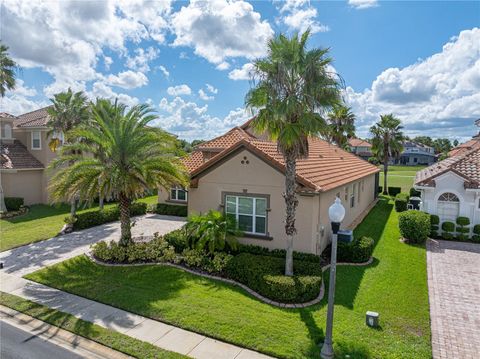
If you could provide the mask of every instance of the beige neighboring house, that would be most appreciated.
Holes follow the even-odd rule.
[[[204,213],[211,209],[223,211],[235,217],[245,235],[240,242],[271,248],[285,248],[284,220],[285,212],[285,205],[283,196],[285,179],[284,172],[285,168],[282,155],[277,151],[277,144],[268,140],[265,136],[257,135],[253,132],[249,121],[240,127],[235,127],[224,135],[199,145],[185,160],[191,179],[189,190],[174,187],[169,191],[159,190],[159,202],[187,205],[189,213]],[[297,235],[294,245],[294,250],[303,252],[320,254],[328,244],[331,232],[328,215],[328,208],[333,202],[336,196],[340,197],[346,209],[346,215],[341,228],[347,228],[366,211],[376,198],[378,185],[378,168],[354,155],[324,141],[316,138],[310,138],[309,143],[310,153],[308,158],[297,161],[297,192],[299,201],[296,218]]]
[[[351,138],[348,140],[348,144],[351,152],[364,159],[367,160],[371,157],[372,157],[372,146],[368,141],[357,138]]]
[[[0,155],[1,159],[0,176],[0,181],[5,197],[22,197],[26,205],[42,203],[48,203],[48,195],[47,191],[48,179],[46,172],[46,168],[51,160],[56,157],[56,153],[52,152],[48,145],[50,140],[47,136],[47,124],[48,118],[47,107],[21,115],[17,117],[6,113],[0,113],[1,136]],[[57,136],[62,140],[62,135]]]

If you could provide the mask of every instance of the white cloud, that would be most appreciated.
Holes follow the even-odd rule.
[[[216,69],[223,71],[224,70],[228,70],[226,69],[230,68],[230,64],[228,62],[224,61],[222,62],[216,66]]]
[[[192,46],[196,55],[206,58],[210,62],[217,65],[222,64],[226,59],[234,57],[246,57],[250,59],[264,55],[266,51],[266,44],[269,38],[274,34],[270,25],[266,20],[262,20],[260,14],[254,11],[253,6],[249,3],[241,0],[236,2],[228,2],[224,0],[212,1],[194,1],[190,2],[188,6],[183,6],[179,12],[173,14],[171,22],[173,31],[176,36],[172,46]],[[221,65],[224,69],[227,65]]]
[[[207,83],[206,86],[207,90],[211,93],[213,94],[217,94],[218,93],[218,89],[213,86],[212,85]]]
[[[128,106],[132,106],[139,103],[139,99],[135,97],[130,96],[126,94],[120,93],[120,94],[115,92],[108,86],[104,83],[98,81],[93,84],[91,92],[87,92],[87,95],[93,100],[97,98],[105,98],[113,100],[117,98],[119,102],[124,104]]]
[[[353,7],[357,9],[364,9],[378,6],[378,1],[376,0],[348,0],[348,4]]]
[[[120,87],[126,89],[131,89],[143,86],[148,84],[148,78],[141,72],[136,72],[129,70],[122,72],[117,75],[109,74],[105,79],[105,83],[109,85]]]
[[[371,88],[359,93],[348,87],[345,93],[345,98],[356,114],[358,119],[358,127],[364,137],[368,132],[369,127],[378,120],[380,114],[392,113],[398,116],[404,123],[407,133],[414,135],[423,134],[438,137],[451,135],[468,137],[474,133],[473,120],[480,117],[480,29],[463,30],[459,35],[443,46],[442,51],[405,68],[390,68],[382,72],[373,82]]]
[[[170,75],[169,71],[162,65],[161,65],[158,67],[160,70],[164,75],[164,76],[168,78]]]
[[[214,98],[214,96],[210,96],[202,89],[201,88],[198,92],[200,98],[205,101],[213,100]]]
[[[316,20],[317,16],[317,10],[315,7],[311,6],[309,2],[304,0],[287,0],[280,9],[282,16],[279,20],[288,26],[289,30],[303,32],[309,28],[312,33],[322,32],[326,32],[330,30],[329,27],[320,23]]]
[[[113,63],[113,59],[110,57],[106,56],[104,57],[104,61],[105,69],[108,70],[109,70],[112,63]]]
[[[128,68],[139,71],[144,72],[144,73],[150,71],[149,62],[150,62],[157,58],[160,52],[159,50],[151,46],[146,49],[140,48],[135,49],[135,56],[132,57],[128,56],[125,64]]]
[[[181,84],[183,85],[180,85],[172,87],[168,87],[167,92],[169,95],[174,96],[189,95],[191,94],[191,90],[189,86],[185,84]]]
[[[10,91],[7,91],[5,97],[1,99],[1,111],[9,113],[15,115],[19,115],[48,105],[47,101],[43,100],[36,100],[31,98],[37,96],[37,91],[35,88],[26,86],[22,79],[17,79],[15,89]]]
[[[232,70],[228,75],[229,78],[233,80],[249,80],[251,77],[252,72],[254,67],[252,63],[245,63],[241,68]]]

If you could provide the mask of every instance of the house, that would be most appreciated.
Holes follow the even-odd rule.
[[[159,202],[188,205],[188,213],[204,213],[211,209],[222,211],[235,217],[240,228],[246,235],[239,240],[243,243],[263,246],[272,249],[285,247],[284,221],[285,213],[285,205],[283,196],[285,181],[283,156],[278,152],[276,143],[268,140],[267,136],[255,134],[248,123],[234,128],[223,135],[200,145],[184,160],[190,174],[190,185],[189,189],[173,188],[169,191],[159,190]],[[309,157],[297,161],[297,185],[298,203],[296,219],[297,234],[294,246],[295,251],[320,254],[327,245],[330,237],[330,229],[328,210],[336,196],[340,197],[346,209],[346,214],[342,227],[348,227],[359,217],[365,214],[376,197],[378,185],[378,168],[352,154],[318,138],[309,138]]]
[[[368,161],[369,158],[372,157],[372,145],[368,142],[365,140],[360,139],[356,138],[351,138],[348,140],[349,148],[350,146],[350,151],[363,159]]]
[[[436,156],[433,147],[428,146],[418,143],[410,141],[403,142],[404,149],[399,158],[395,160],[395,164],[408,165],[414,166],[417,165],[430,165],[436,162]]]
[[[456,218],[460,216],[469,217],[471,224],[480,224],[480,146],[455,156],[450,157],[418,172],[416,175],[414,187],[421,192],[422,204],[422,209],[428,213],[438,215],[441,223],[446,221],[455,222]]]
[[[1,136],[0,153],[0,181],[5,197],[22,197],[26,205],[48,202],[48,195],[47,191],[48,179],[46,168],[51,160],[56,157],[56,153],[52,152],[48,145],[50,140],[47,136],[48,130],[47,126],[48,118],[47,107],[21,115],[17,117],[6,113],[0,113]],[[62,138],[61,134],[57,137]]]
[[[476,148],[480,148],[480,133],[479,133],[470,140],[462,144],[461,144],[449,151],[448,156],[451,157],[458,155],[463,154],[471,150]]]

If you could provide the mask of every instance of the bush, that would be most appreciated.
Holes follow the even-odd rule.
[[[24,199],[20,197],[4,197],[4,200],[7,211],[18,211],[24,204]]]
[[[378,186],[378,193],[383,193],[383,186]]]
[[[80,230],[107,223],[119,220],[120,216],[120,212],[118,206],[114,207],[108,208],[102,210],[98,210],[81,213],[76,215],[76,220],[73,225],[74,230]],[[133,216],[141,215],[146,213],[147,205],[141,202],[136,202],[131,204],[130,209],[130,215]]]
[[[475,241],[480,242],[480,224],[478,224],[473,227],[473,232],[474,234],[472,238]]]
[[[455,224],[452,222],[445,221],[447,222],[443,222],[441,227],[442,229],[442,238],[449,240],[453,239],[454,237],[453,233],[455,229]]]
[[[406,239],[413,243],[423,243],[427,239],[430,232],[430,214],[423,212],[414,210],[410,210],[405,212],[400,213],[399,218],[399,227],[401,235]]]
[[[188,242],[185,231],[184,229],[178,229],[164,235],[163,237],[168,243],[174,247],[176,253],[182,253],[187,247],[188,249]]]
[[[233,253],[248,253],[258,255],[270,256],[278,258],[286,258],[286,250],[282,249],[275,249],[271,250],[265,247],[258,246],[252,245],[239,244],[237,250]],[[320,263],[320,256],[310,253],[306,253],[293,251],[293,259],[298,260],[305,261],[313,263]]]
[[[397,194],[401,193],[401,187],[390,187],[389,185],[388,190],[388,194],[391,196],[395,197]]]
[[[416,189],[412,187],[411,189],[410,187],[409,193],[410,197],[419,197],[421,196],[421,192],[416,190]]]
[[[147,204],[142,202],[135,202],[131,204],[130,209],[130,216],[136,216],[143,215],[147,213]]]
[[[403,212],[407,210],[408,201],[409,199],[409,195],[405,193],[400,193],[395,196],[395,202],[394,200],[395,206],[395,210],[398,212]]]
[[[285,263],[284,259],[270,256],[262,256],[245,253],[241,253],[230,260],[225,268],[225,272],[228,277],[244,284],[267,298],[284,303],[297,303],[309,301],[317,297],[320,290],[321,280],[321,269],[318,264],[301,261],[294,261],[294,271],[295,275],[291,277],[283,275]]]
[[[203,250],[191,249],[185,249],[182,253],[182,259],[185,264],[190,267],[196,267],[201,268],[204,263],[204,259],[205,257],[206,259],[207,255]]]
[[[430,218],[431,227],[430,228],[430,237],[435,238],[439,237],[438,236],[439,225],[440,221],[439,216],[435,215],[431,215]]]
[[[233,257],[233,255],[228,254],[224,252],[218,252],[214,254],[213,258],[207,257],[207,259],[203,264],[202,269],[210,273],[223,273],[226,267],[230,261]]]
[[[349,243],[342,242],[338,242],[337,253],[337,262],[359,263],[367,262],[370,258],[373,252],[374,246],[374,240],[369,237],[362,237],[359,239],[355,239]]]
[[[158,203],[153,205],[149,208],[149,211],[159,214],[164,215],[168,215],[185,217],[187,216],[188,208],[186,205],[175,205],[162,203]]]

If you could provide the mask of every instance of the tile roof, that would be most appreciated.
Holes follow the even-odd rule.
[[[461,154],[451,157],[430,166],[416,173],[415,183],[416,185],[430,187],[435,187],[435,178],[449,171],[452,171],[465,179],[465,188],[480,188],[480,147],[477,147]]]
[[[476,148],[480,148],[480,135],[476,136],[470,140],[464,143],[459,145],[451,150],[448,154],[449,157],[456,156],[464,153],[467,152],[472,149]]]
[[[4,112],[0,112],[0,118],[12,119],[16,119],[17,117],[8,113]]]
[[[49,117],[47,110],[50,106],[43,108],[24,114],[20,115],[14,122],[14,126],[17,128],[38,127],[42,127],[46,126],[48,121]]]
[[[349,145],[353,147],[360,147],[358,146],[365,147],[372,147],[372,145],[368,142],[364,140],[356,138],[350,138],[348,141]]]
[[[4,143],[0,144],[0,169],[25,169],[44,168],[43,164],[33,156],[21,142],[17,140],[10,144]]]
[[[311,190],[318,191],[326,191],[338,187],[379,171],[377,167],[358,157],[318,138],[309,138],[309,157],[297,161],[297,181]],[[233,129],[224,135],[202,144],[197,147],[195,151],[186,158],[184,162],[193,178],[222,159],[243,146],[283,172],[285,164],[282,154],[278,150],[275,142],[264,139],[265,135],[256,137],[249,126],[250,121],[244,125]],[[210,149],[214,149],[218,152],[209,158],[204,158]]]

